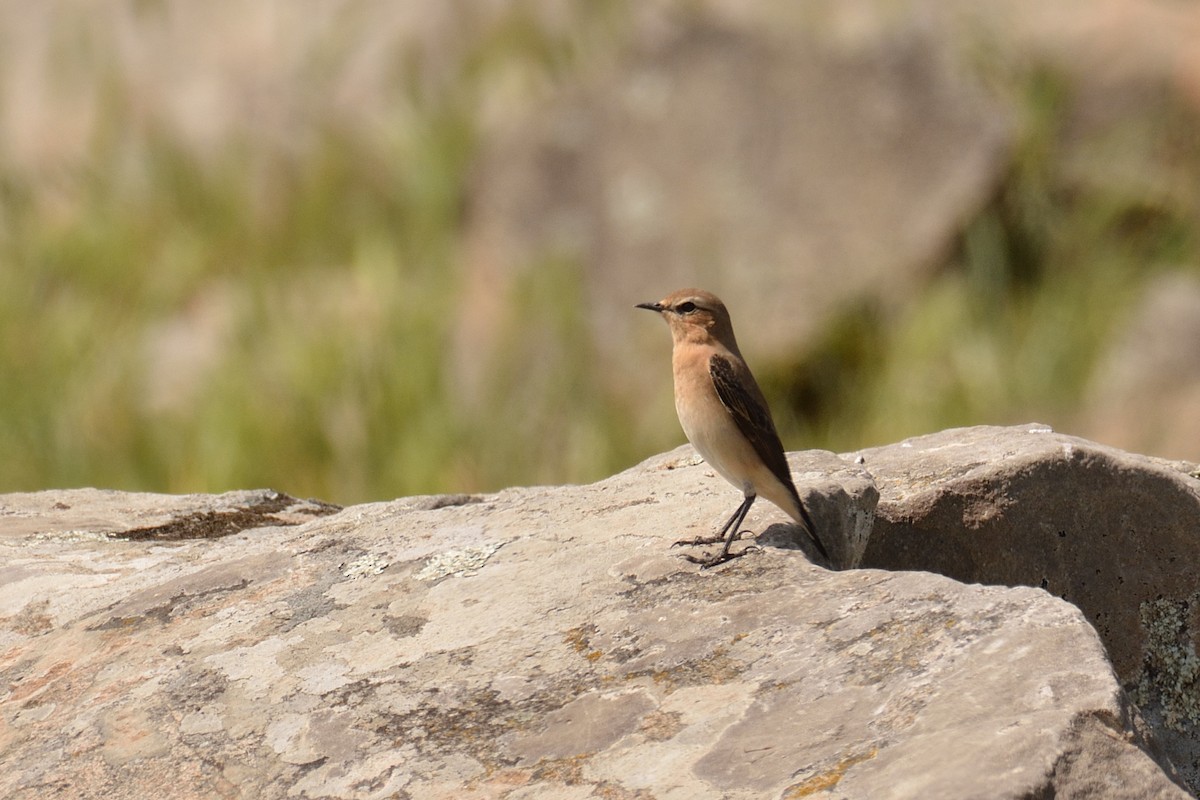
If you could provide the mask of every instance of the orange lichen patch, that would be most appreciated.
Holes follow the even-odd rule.
[[[596,627],[589,625],[581,625],[566,631],[564,639],[574,650],[590,662],[594,663],[604,656],[602,651],[592,648],[590,644],[590,636],[596,632]]]
[[[595,631],[589,626],[578,626],[565,632],[564,637],[564,641],[572,647],[577,652],[581,653],[586,652],[589,648],[588,635]]]
[[[878,748],[873,748],[867,752],[842,759],[833,768],[787,788],[781,796],[781,800],[796,800],[836,786],[842,779],[847,771],[855,765],[874,758],[878,752]]]

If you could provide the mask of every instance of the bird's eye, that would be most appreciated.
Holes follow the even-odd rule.
[[[694,312],[698,307],[693,302],[687,301],[676,306],[676,311],[680,313],[687,314]]]

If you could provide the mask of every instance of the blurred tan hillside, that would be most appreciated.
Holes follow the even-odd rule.
[[[263,485],[344,502],[413,493],[593,479],[682,441],[670,400],[667,333],[631,306],[691,283],[718,291],[733,309],[744,351],[769,391],[788,446],[845,450],[955,425],[1036,419],[1125,448],[1199,460],[1200,189],[1200,7],[1170,0],[951,2],[544,2],[243,4],[135,2],[0,5],[0,491],[82,485],[173,491],[213,491]]]

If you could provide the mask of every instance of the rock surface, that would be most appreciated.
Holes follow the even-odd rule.
[[[863,565],[876,568],[933,571],[968,583],[1037,586],[1078,606],[1097,630],[1119,677],[1152,720],[1161,724],[1160,739],[1191,786],[1200,786],[1200,680],[1194,651],[1200,638],[1200,482],[1196,465],[1144,457],[1051,431],[1047,426],[1033,425],[1012,428],[980,427],[946,431],[859,453],[882,493]]]
[[[0,497],[0,796],[13,797],[659,798],[1186,797],[1114,676],[1100,640],[1076,607],[1038,588],[969,585],[926,572],[830,571],[810,563],[801,551],[764,546],[716,570],[700,571],[668,547],[673,539],[707,533],[732,510],[739,498],[685,447],[591,486],[511,489],[493,495],[410,498],[340,510],[268,492],[178,497],[77,490]],[[850,458],[807,452],[791,457],[798,484],[819,522],[844,540],[836,558],[853,563],[865,551],[878,496],[871,475]],[[903,452],[926,459],[924,450],[898,447],[887,478],[882,450],[866,457],[883,489],[882,514],[924,487],[900,485]],[[784,515],[764,502],[755,506],[746,527],[788,541]],[[950,464],[978,462],[966,446],[944,450]]]

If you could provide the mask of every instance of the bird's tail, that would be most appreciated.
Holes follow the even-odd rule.
[[[828,551],[818,533],[817,528],[799,496],[797,491],[793,496],[794,503],[799,516],[797,521],[799,521],[816,548],[828,564],[833,564]]]

